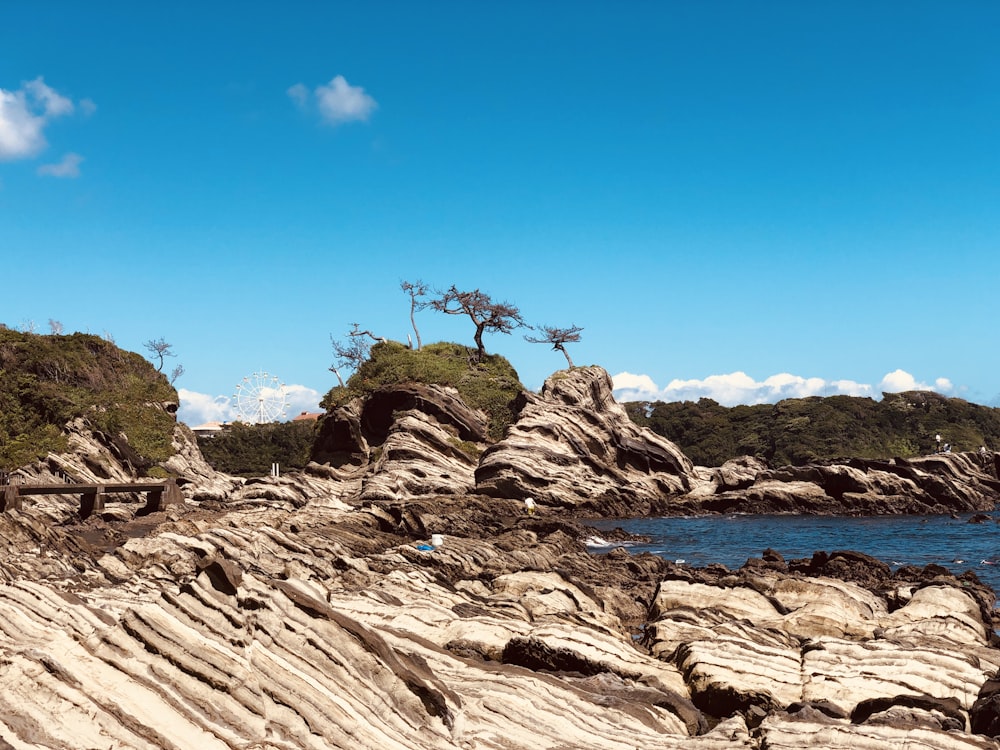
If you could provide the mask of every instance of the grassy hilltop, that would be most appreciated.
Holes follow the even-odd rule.
[[[44,457],[47,453],[65,450],[68,443],[62,427],[77,416],[86,419],[95,432],[104,433],[141,473],[174,453],[171,440],[175,422],[173,415],[161,407],[165,403],[177,403],[177,393],[164,376],[139,354],[122,350],[109,341],[89,334],[41,335],[0,328],[0,471],[8,471]]]

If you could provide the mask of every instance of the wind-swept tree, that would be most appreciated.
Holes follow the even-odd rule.
[[[331,334],[331,343],[335,357],[334,363],[328,369],[335,374],[340,385],[344,387],[344,380],[340,373],[341,368],[348,368],[356,371],[364,361],[368,359],[372,344],[365,339],[370,338],[375,342],[385,341],[385,339],[377,336],[368,330],[360,330],[359,323],[353,323],[351,331],[347,335],[346,341],[334,339]]]
[[[422,349],[422,344],[420,335],[415,320],[415,312],[423,309],[429,305],[429,301],[418,301],[418,298],[426,296],[430,286],[419,280],[415,282],[401,281],[401,288],[404,292],[408,293],[411,301],[410,318],[416,339],[416,348],[418,351]]]
[[[162,336],[158,339],[154,340],[152,339],[144,343],[144,347],[149,351],[152,357],[157,359],[157,371],[162,372],[165,357],[172,357],[176,356],[172,349],[172,345],[166,342]]]
[[[567,328],[560,328],[548,326],[540,326],[539,330],[545,335],[541,337],[525,336],[525,340],[532,343],[538,343],[551,344],[553,349],[562,352],[566,358],[570,369],[574,368],[574,364],[570,356],[565,348],[565,344],[579,342],[583,328],[573,325]]]
[[[467,315],[476,327],[474,338],[477,348],[476,358],[481,360],[486,354],[482,339],[483,333],[489,331],[509,334],[516,328],[525,325],[517,307],[505,302],[494,302],[491,297],[477,289],[472,291],[459,291],[453,284],[448,290],[441,292],[438,298],[430,300],[430,306],[440,312],[456,315]]]

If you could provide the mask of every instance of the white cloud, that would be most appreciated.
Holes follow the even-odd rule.
[[[39,77],[23,85],[20,89],[11,91],[0,88],[0,160],[11,160],[33,157],[44,149],[47,144],[44,135],[44,127],[54,118],[72,113],[74,109],[74,102],[50,87]],[[92,112],[93,102],[86,107]]]
[[[178,420],[192,427],[208,422],[229,422],[234,421],[234,410],[230,398],[226,396],[213,396],[180,388],[178,392],[179,399]]]
[[[326,123],[334,125],[352,121],[366,121],[378,106],[376,101],[361,87],[350,85],[343,76],[337,75],[328,84],[317,86],[312,94],[321,116]],[[297,83],[287,89],[286,93],[299,107],[306,107],[310,101],[310,92],[304,84]]]
[[[73,152],[67,154],[60,163],[48,164],[40,166],[37,171],[39,175],[56,177],[61,178],[75,178],[80,176],[79,164],[85,159],[81,156]]]
[[[950,379],[942,377],[936,379],[933,385],[918,382],[913,375],[900,369],[898,369],[885,375],[880,383],[879,387],[882,392],[895,393],[906,391],[932,391],[942,393],[952,393],[955,389]]]
[[[34,100],[42,105],[44,116],[49,118],[71,113],[74,109],[74,105],[70,99],[60,94],[45,83],[41,76],[24,85],[24,89]]]
[[[287,93],[292,100],[300,107],[305,107],[308,102],[309,96],[308,88],[303,83],[297,83],[287,89]]]
[[[321,411],[319,404],[322,395],[314,389],[301,385],[291,385],[285,387],[286,395],[289,402],[288,413],[289,418],[293,418],[303,412],[317,412]]]
[[[178,412],[178,419],[191,427],[208,422],[233,422],[239,418],[229,396],[214,396],[181,388],[178,392],[180,402]],[[285,393],[288,403],[287,418],[291,419],[303,412],[321,412],[319,405],[321,394],[314,389],[301,385],[285,385]],[[262,391],[267,396],[267,388]]]
[[[615,398],[620,402],[633,401],[662,401],[666,402],[695,401],[701,398],[710,398],[725,406],[744,404],[774,403],[783,399],[838,395],[873,396],[872,386],[849,380],[838,380],[830,381],[815,377],[807,378],[787,373],[774,374],[763,381],[757,381],[742,371],[737,371],[729,374],[709,376],[703,379],[673,380],[661,390],[649,376],[622,373],[613,377]]]
[[[950,379],[942,377],[935,380],[934,390],[941,393],[949,393],[954,392],[955,388]]]

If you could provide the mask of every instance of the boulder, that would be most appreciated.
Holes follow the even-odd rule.
[[[623,407],[613,399],[611,377],[600,367],[582,367],[558,372],[548,378],[539,394],[526,394],[526,403],[505,438],[485,451],[475,472],[476,491],[496,497],[521,498],[532,497],[542,504],[573,508],[610,515],[647,512],[650,508],[662,506],[668,498],[690,489],[694,466],[674,444],[631,422]]]

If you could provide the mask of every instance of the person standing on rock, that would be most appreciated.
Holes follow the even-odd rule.
[[[535,509],[535,500],[531,497],[529,497],[524,500],[525,509],[528,515],[534,515]]]

